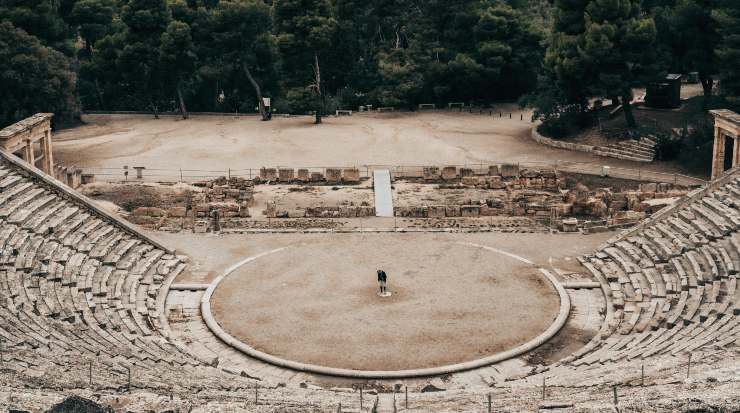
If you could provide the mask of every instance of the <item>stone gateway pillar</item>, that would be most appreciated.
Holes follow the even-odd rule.
[[[41,164],[40,167],[45,173],[53,176],[54,172],[54,168],[52,144],[51,119],[55,116],[51,113],[39,113],[0,130],[0,148],[10,153],[15,154],[31,165],[35,167],[38,160]],[[38,143],[41,149],[41,157],[36,157],[34,147]]]
[[[737,141],[740,139],[740,115],[732,111],[726,109],[712,110],[710,112],[714,118],[715,125],[714,130],[714,139],[711,180],[714,180],[725,172],[725,157],[726,139],[729,138],[733,139],[732,152],[732,168],[740,166],[740,142]]]

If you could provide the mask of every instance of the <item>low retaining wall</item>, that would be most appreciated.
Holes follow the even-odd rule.
[[[533,140],[541,144],[552,147],[556,148],[589,153],[595,154],[594,151],[596,148],[596,146],[588,145],[566,142],[545,137],[540,134],[537,129],[539,125],[532,128],[531,136]]]

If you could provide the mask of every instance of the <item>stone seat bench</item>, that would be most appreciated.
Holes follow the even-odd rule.
[[[618,263],[622,270],[626,273],[631,273],[635,272],[640,271],[639,265],[633,262],[630,258],[625,255],[617,248],[612,246],[604,249],[604,252],[610,256],[614,261]]]
[[[676,233],[664,222],[660,222],[655,225],[656,231],[643,231],[661,251],[665,260],[669,259],[676,256],[694,247],[683,237]]]
[[[76,249],[77,245],[73,243],[71,235],[78,231],[92,216],[88,213],[81,210],[76,213],[54,227],[53,236],[63,245]]]
[[[726,220],[733,230],[740,229],[740,214],[737,209],[732,208],[715,198],[709,197],[704,197],[701,201],[706,208],[712,211]]]
[[[695,228],[688,224],[684,221],[675,213],[663,220],[667,227],[672,229],[677,236],[680,235],[681,238],[688,240],[691,235],[695,232]]]
[[[50,218],[42,223],[34,229],[34,232],[38,234],[55,234],[58,228],[63,224],[72,219],[77,214],[80,212],[79,208],[75,206],[70,205],[61,209],[50,217]]]
[[[704,286],[700,285],[695,289],[690,289],[685,313],[681,316],[685,324],[689,324],[695,321],[695,317],[699,318],[698,317],[698,310],[702,303],[704,292]]]
[[[0,193],[0,209],[10,206],[17,197],[21,197],[28,191],[32,191],[35,189],[33,184],[30,182],[25,182],[19,181],[17,184],[13,185],[8,188],[3,189]]]
[[[124,234],[117,230],[111,233],[106,237],[95,244],[95,245],[89,253],[90,257],[102,260],[105,256],[109,254],[124,237]]]
[[[656,340],[651,343],[650,346],[640,349],[640,351],[636,352],[634,358],[640,358],[645,359],[653,356],[662,352],[672,344],[676,335],[679,335],[682,329],[677,326],[668,330],[664,331],[662,335]]]
[[[655,244],[643,236],[638,235],[628,238],[628,241],[638,247],[637,248],[641,249],[651,262],[656,263],[660,263],[665,262],[668,256],[665,253],[665,251],[661,251]]]
[[[90,230],[93,232],[89,234],[85,234],[85,236],[79,245],[78,250],[83,251],[91,252],[95,247],[100,240],[108,236],[116,230],[109,225],[101,225],[97,227]]]
[[[717,260],[716,254],[709,245],[705,245],[699,249],[700,255],[701,266],[705,268],[704,273],[706,277],[705,279],[705,283],[710,283],[716,279],[720,276],[720,272]]]
[[[678,301],[666,318],[666,322],[669,327],[672,327],[678,324],[681,318],[682,314],[685,310],[689,296],[688,291],[682,291]]]
[[[689,225],[693,226],[700,234],[710,240],[714,240],[722,237],[723,235],[714,225],[709,222],[702,216],[689,209],[683,209],[678,212],[678,216],[682,219]]]
[[[635,265],[641,268],[651,267],[655,265],[655,261],[650,259],[644,254],[640,248],[627,241],[620,241],[615,244],[615,247],[621,251],[622,255],[630,259],[631,262],[635,263]]]
[[[701,254],[696,251],[690,251],[685,255],[686,261],[687,259],[689,265],[684,265],[684,269],[688,275],[689,281],[688,279],[689,288],[696,286],[703,285],[707,280],[707,276],[701,264],[702,259]]]
[[[732,232],[732,224],[728,223],[725,219],[700,203],[692,203],[691,208],[697,217],[699,216],[708,222],[715,232],[720,234],[721,236],[725,236]]]
[[[44,189],[31,187],[31,189],[29,189],[24,192],[17,194],[13,198],[6,201],[0,209],[0,218],[4,218],[6,219],[23,207],[32,204],[48,194]]]
[[[107,265],[115,265],[130,251],[141,243],[139,240],[133,239],[129,237],[125,237],[117,246],[104,257],[103,263]]]

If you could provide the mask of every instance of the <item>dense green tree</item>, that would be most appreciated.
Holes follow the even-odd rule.
[[[168,26],[161,38],[161,43],[159,52],[161,61],[162,69],[167,75],[163,77],[169,87],[167,89],[175,91],[182,116],[187,120],[188,114],[187,108],[183,94],[183,86],[192,76],[196,57],[193,48],[192,38],[188,24],[180,21],[172,21]]]
[[[275,0],[273,4],[275,27],[278,45],[282,58],[282,77],[288,101],[298,110],[312,109],[315,113],[316,124],[320,124],[325,107],[325,92],[322,76],[321,62],[330,49],[337,23],[332,13],[332,3],[328,0]]]
[[[261,0],[235,0],[231,1],[221,1],[212,11],[212,26],[213,49],[218,51],[218,58],[224,66],[230,68],[231,72],[244,75],[254,90],[259,110],[263,120],[269,120],[263,101],[263,86],[264,82],[274,86],[276,75],[275,71],[278,58],[274,37],[271,32],[270,8]]]
[[[75,84],[75,74],[71,69],[69,59],[63,54],[43,45],[37,38],[16,27],[8,21],[0,21],[0,88],[2,95],[0,102],[0,128],[38,112],[56,112],[58,122],[70,121],[76,111]]]
[[[716,10],[715,17],[718,21],[722,38],[719,48],[717,52],[720,66],[721,87],[723,92],[735,105],[740,106],[740,2],[733,0],[722,0],[719,6]]]
[[[71,21],[79,27],[79,32],[80,36],[85,42],[86,51],[88,56],[92,54],[92,49],[98,40],[111,33],[113,20],[116,10],[114,0],[79,0],[74,5],[71,11]]]
[[[69,9],[70,1],[48,0],[0,0],[0,19],[12,22],[14,26],[37,38],[45,45],[71,56],[74,52],[74,45],[75,39],[62,13]]]
[[[651,66],[655,58],[653,53],[656,33],[654,21],[642,15],[639,0],[591,0],[586,9],[587,17],[585,21],[584,41],[580,50],[588,64],[595,68],[597,75],[594,79],[594,87],[603,96],[619,95],[628,127],[633,128],[637,126],[630,103],[632,99],[632,88],[640,85],[653,76]]]
[[[675,30],[679,35],[685,48],[683,67],[697,72],[703,88],[704,96],[704,108],[707,108],[712,95],[714,83],[714,77],[718,71],[718,62],[716,52],[716,47],[720,40],[717,23],[712,14],[716,0],[679,0],[675,8]]]
[[[149,106],[158,117],[159,107],[169,98],[166,94],[163,65],[160,55],[161,40],[171,21],[171,13],[165,0],[128,0],[121,10],[121,18],[126,26],[124,37],[124,45],[116,61],[116,67],[121,76],[128,93],[143,106]]]

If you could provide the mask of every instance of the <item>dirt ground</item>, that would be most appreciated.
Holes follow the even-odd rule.
[[[434,238],[412,240],[403,235],[347,239],[339,254],[332,240],[302,244],[261,258],[229,275],[216,290],[212,299],[214,315],[225,331],[260,350],[286,359],[339,368],[373,370],[393,370],[430,367],[467,361],[506,350],[530,340],[544,331],[556,318],[560,301],[552,285],[535,269],[513,259],[474,247]],[[379,267],[389,274],[391,297],[385,298],[377,296],[376,271]]]
[[[556,268],[579,270],[575,257],[591,250],[614,234],[606,233],[585,236],[570,234],[315,234],[205,235],[156,233],[157,238],[192,258],[190,270],[176,279],[178,283],[208,283],[230,266],[248,257],[283,247],[285,251],[263,257],[231,275],[217,291],[213,303],[218,320],[230,333],[266,352],[295,360],[342,367],[380,369],[423,367],[473,359],[513,346],[539,334],[552,321],[559,301],[545,280],[523,264],[506,256],[457,244],[468,242],[496,248],[524,257],[557,274]],[[385,302],[375,295],[377,266],[389,273],[394,296]],[[379,352],[382,347],[394,351]]]
[[[54,150],[56,162],[88,168],[120,168],[125,165],[147,167],[147,174],[171,174],[177,169],[209,171],[241,170],[266,166],[316,167],[376,165],[404,165],[408,166],[505,162],[553,162],[557,160],[595,163],[623,167],[638,167],[636,163],[546,147],[533,142],[530,137],[532,125],[528,120],[530,112],[521,113],[515,105],[506,105],[496,109],[504,113],[512,112],[512,118],[453,112],[438,112],[375,114],[360,114],[350,117],[328,117],[322,125],[313,125],[308,117],[276,118],[270,122],[262,122],[254,116],[195,116],[186,121],[173,116],[156,120],[146,115],[87,115],[83,117],[87,125],[54,133]],[[653,164],[641,167],[672,171],[669,165]],[[185,172],[194,175],[198,172]]]

